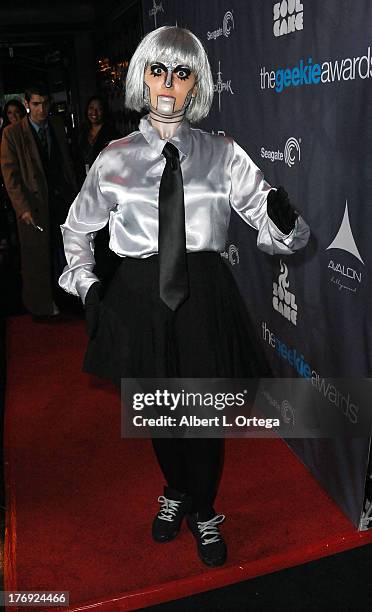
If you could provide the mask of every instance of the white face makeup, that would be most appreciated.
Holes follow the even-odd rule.
[[[196,80],[195,75],[189,67],[179,63],[175,62],[168,64],[159,61],[151,64],[146,68],[144,77],[145,89],[145,98],[150,107],[162,114],[169,116],[175,113],[185,112],[192,96],[197,91],[195,86]]]
[[[191,68],[177,61],[171,63],[158,61],[150,64],[146,67],[144,75],[144,99],[146,104],[149,109],[150,119],[153,126],[159,133],[162,139],[169,139],[174,135],[176,130],[184,118],[186,110],[192,99],[196,94],[196,77]]]

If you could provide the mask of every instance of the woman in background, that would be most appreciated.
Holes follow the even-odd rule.
[[[122,136],[118,130],[110,123],[107,105],[103,97],[98,95],[93,95],[87,102],[84,113],[84,121],[78,135],[78,178],[80,181],[80,186],[84,182],[85,178],[99,153],[108,145],[110,141],[118,139]]]
[[[93,95],[89,99],[86,105],[84,115],[85,119],[78,135],[78,145],[76,151],[77,155],[76,164],[76,172],[80,188],[83,184],[90,168],[101,151],[112,141],[118,139],[122,136],[118,130],[110,122],[107,104],[104,98],[99,95]],[[97,274],[103,282],[108,283],[116,269],[119,259],[108,247],[109,241],[109,232],[107,226],[99,231],[96,237],[95,243],[96,265],[95,270]]]
[[[26,114],[26,110],[23,104],[19,100],[14,98],[7,101],[5,105],[2,113],[3,117],[2,130],[8,125],[18,123]]]

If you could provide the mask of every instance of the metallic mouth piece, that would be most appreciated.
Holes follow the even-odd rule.
[[[170,102],[176,100],[176,98],[174,96],[160,95],[159,94],[158,99],[159,99],[166,102]]]
[[[172,96],[170,96],[158,95],[157,100],[157,104],[156,111],[161,114],[169,115],[173,115],[174,113],[174,109],[176,102],[176,98]]]

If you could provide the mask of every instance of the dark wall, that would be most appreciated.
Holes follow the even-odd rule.
[[[139,8],[140,3],[127,0],[120,0],[104,2],[66,0],[51,7],[50,2],[17,2],[15,9],[0,7],[0,106],[4,101],[4,95],[23,92],[29,81],[42,80],[48,82],[55,101],[66,107],[68,115],[73,113],[75,122],[80,122],[87,99],[99,90],[118,103],[118,96],[113,96],[111,91],[104,83],[99,72],[98,59],[108,56],[111,62],[122,60],[129,60],[142,32],[142,14]],[[113,92],[117,95],[122,88],[117,81]],[[122,120],[120,114],[116,111],[117,119]]]

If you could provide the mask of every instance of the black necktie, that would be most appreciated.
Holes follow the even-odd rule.
[[[189,294],[188,276],[187,269],[184,198],[182,174],[180,165],[178,149],[172,143],[167,143],[162,152],[166,159],[166,163],[160,183],[159,194],[159,236],[158,240],[160,297],[171,310],[175,311],[180,304],[185,301]]]
[[[40,127],[38,131],[38,136],[42,146],[43,152],[48,158],[49,156],[48,145],[46,132],[45,128],[41,127]]]

